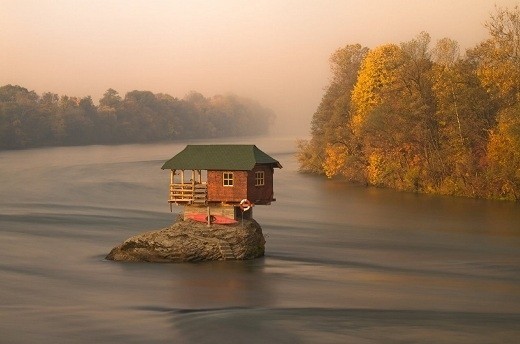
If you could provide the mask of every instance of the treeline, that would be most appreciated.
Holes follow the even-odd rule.
[[[154,94],[148,91],[136,91],[128,92],[123,99],[114,89],[107,90],[96,106],[90,96],[82,98],[46,93],[41,96],[20,86],[7,85],[0,87],[0,149],[13,149],[45,146],[132,143],[191,138],[215,138],[219,137],[263,134],[267,133],[274,116],[272,111],[251,100],[232,95],[207,98],[196,92],[192,92],[183,99],[178,99],[166,94]]]
[[[398,44],[387,44],[371,49],[358,45],[349,45],[336,51],[330,59],[333,76],[312,119],[310,140],[299,142],[298,158],[301,171],[324,174],[328,177],[339,175],[356,182],[408,191],[514,200],[520,200],[520,12],[517,6],[513,9],[497,9],[486,24],[490,37],[461,56],[457,41],[445,37],[430,48],[430,36],[423,32],[410,41]]]

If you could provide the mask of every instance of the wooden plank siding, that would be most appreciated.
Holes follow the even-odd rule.
[[[208,171],[207,175],[208,193],[208,202],[239,203],[242,199],[247,198],[248,175],[248,171]],[[233,173],[233,186],[223,186],[223,176],[224,172],[229,172]]]
[[[267,205],[274,201],[273,186],[273,173],[274,171],[272,167],[267,165],[259,165],[257,164],[253,170],[248,172],[247,199],[256,204],[260,204]],[[264,186],[255,186],[255,175],[257,171],[264,171]]]
[[[262,165],[258,164],[250,171],[208,171],[208,202],[238,203],[243,199],[247,199],[256,204],[269,204],[274,201],[273,192],[273,168],[268,165]],[[260,186],[255,186],[255,175],[257,171],[264,171],[264,185]],[[233,186],[224,186],[223,175],[229,172],[233,173]]]

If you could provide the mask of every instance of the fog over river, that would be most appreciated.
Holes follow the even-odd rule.
[[[422,195],[351,185],[347,183],[298,173],[295,157],[295,138],[253,138],[221,141],[196,141],[190,143],[252,143],[278,160],[284,168],[275,170],[275,202],[270,206],[254,207],[254,217],[262,225],[266,241],[266,257],[257,260],[175,264],[121,263],[103,260],[106,254],[126,238],[144,231],[168,226],[181,209],[177,206],[171,214],[167,202],[169,173],[160,169],[162,164],[190,142],[109,146],[66,147],[0,152],[0,343],[517,343],[520,336],[520,204],[492,201]]]

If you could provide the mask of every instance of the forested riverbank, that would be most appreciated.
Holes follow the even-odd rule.
[[[512,9],[497,8],[485,25],[490,37],[461,55],[457,41],[447,38],[440,39],[432,46],[429,34],[423,32],[410,41],[397,44],[390,43],[369,49],[358,44],[347,45],[333,53],[330,60],[333,76],[312,119],[310,140],[299,142],[298,160],[302,171],[323,174],[328,177],[341,176],[351,181],[408,191],[513,200],[520,201],[520,11],[518,6]]]
[[[182,99],[175,98],[167,94],[155,94],[149,91],[130,91],[122,98],[117,91],[109,88],[96,106],[90,96],[79,98],[56,94],[48,92],[40,95],[21,86],[5,85],[0,88],[0,149],[15,149],[48,146],[58,146],[100,144],[137,143],[190,138],[215,138],[228,136],[258,135],[267,133],[274,118],[273,111],[252,100],[233,95],[218,95],[208,98],[198,92],[192,92]]]

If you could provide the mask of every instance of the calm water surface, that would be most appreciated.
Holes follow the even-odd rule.
[[[257,139],[239,140],[230,143],[254,143],[281,162],[284,168],[275,172],[275,190],[277,201],[272,206],[254,207],[255,218],[262,226],[267,240],[265,258],[249,261],[176,264],[117,263],[103,260],[113,246],[140,232],[169,226],[174,217],[166,202],[170,174],[160,169],[161,164],[182,149],[186,143],[55,148],[0,152],[0,343],[403,343],[518,343],[520,334],[520,204],[410,194],[355,186],[297,173],[293,139]]]

